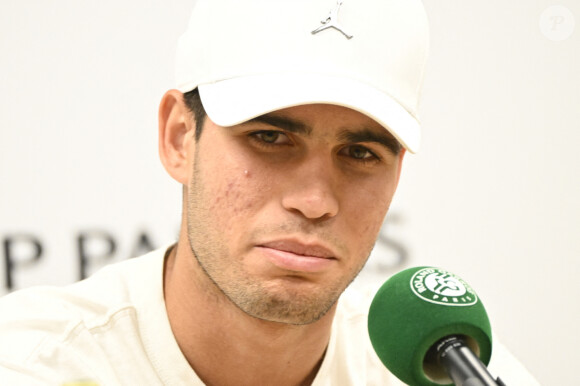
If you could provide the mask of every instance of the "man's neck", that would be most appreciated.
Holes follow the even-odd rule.
[[[311,385],[321,364],[329,340],[334,308],[318,321],[311,324],[299,326],[261,320],[246,314],[230,301],[226,297],[204,273],[193,255],[187,243],[181,243],[171,251],[166,260],[164,279],[164,291],[167,311],[173,333],[183,354],[200,378],[208,385]]]

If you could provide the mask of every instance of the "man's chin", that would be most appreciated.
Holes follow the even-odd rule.
[[[279,294],[275,296],[271,295],[265,299],[238,304],[239,308],[248,315],[261,320],[269,322],[291,325],[306,325],[314,323],[321,319],[333,309],[338,299],[310,299],[303,294],[294,294],[290,295],[280,296]]]

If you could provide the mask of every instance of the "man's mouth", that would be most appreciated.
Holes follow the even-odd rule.
[[[293,240],[277,240],[258,245],[257,247],[270,261],[274,265],[281,269],[290,271],[311,273],[322,272],[328,269],[338,261],[334,252],[321,244],[315,243],[305,243]]]

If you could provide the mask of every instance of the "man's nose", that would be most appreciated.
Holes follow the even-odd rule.
[[[292,178],[284,193],[282,200],[282,205],[286,210],[299,213],[308,219],[317,220],[327,219],[336,216],[339,210],[338,188],[336,172],[333,169],[332,160],[315,156],[305,160],[291,173]]]

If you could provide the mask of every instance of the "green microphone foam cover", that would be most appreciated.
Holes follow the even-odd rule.
[[[397,273],[384,283],[375,296],[370,307],[368,319],[368,331],[373,346],[379,358],[392,373],[408,385],[427,386],[446,384],[450,385],[451,381],[445,374],[441,375],[431,371],[430,365],[424,366],[424,360],[429,348],[444,337],[452,335],[465,337],[470,347],[485,365],[489,364],[492,343],[490,323],[483,305],[476,294],[467,283],[455,275],[445,270],[431,267],[415,267]]]

